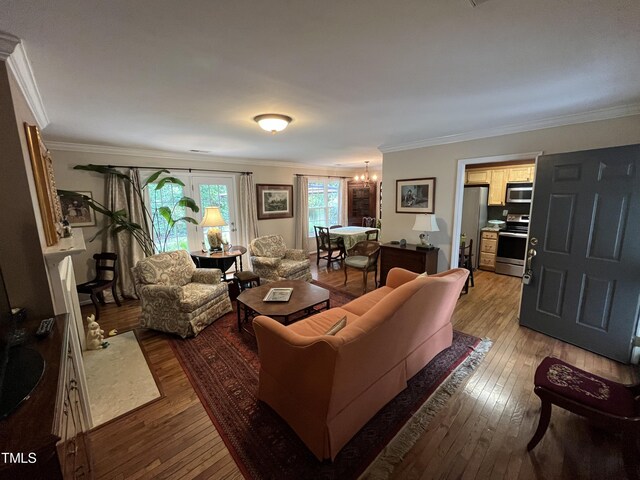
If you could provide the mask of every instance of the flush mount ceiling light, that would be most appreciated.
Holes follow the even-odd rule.
[[[254,119],[262,129],[269,132],[274,133],[284,130],[292,120],[292,118],[288,116],[280,114],[262,114],[254,117]]]

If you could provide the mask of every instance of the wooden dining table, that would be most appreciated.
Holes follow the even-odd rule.
[[[348,226],[346,227],[342,227],[330,229],[330,237],[335,238],[342,238],[347,252],[357,243],[364,240],[367,240],[366,232],[372,230],[378,230],[380,229],[369,227]]]

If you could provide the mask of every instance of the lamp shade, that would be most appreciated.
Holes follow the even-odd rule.
[[[200,225],[207,227],[217,227],[226,225],[225,221],[221,214],[219,207],[206,207],[204,217]]]
[[[416,231],[429,232],[435,232],[439,231],[435,216],[430,214],[417,214],[415,220],[412,230]]]

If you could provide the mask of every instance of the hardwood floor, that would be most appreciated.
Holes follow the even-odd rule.
[[[622,465],[621,442],[615,435],[592,427],[581,418],[554,407],[550,428],[542,441],[530,456],[525,447],[537,425],[540,402],[533,392],[533,372],[543,357],[552,354],[594,373],[619,381],[631,382],[639,378],[634,367],[625,366],[519,326],[516,318],[520,286],[519,279],[486,272],[476,272],[476,286],[460,299],[454,315],[454,327],[464,332],[493,340],[493,346],[480,366],[432,422],[391,478],[398,479],[463,478],[474,479],[525,479],[626,478]],[[94,462],[95,477],[99,479],[161,478],[182,479],[200,478],[222,479],[243,478],[169,346],[166,334],[139,329],[141,344],[159,380],[163,397],[152,403],[92,431],[89,436]],[[136,324],[139,308],[136,302],[128,301],[120,308],[110,304],[102,310],[101,325],[106,332],[115,327],[122,331]],[[312,261],[314,279],[359,295],[362,289],[362,276],[357,272],[349,273],[349,282],[343,287],[344,274],[337,264],[327,271],[323,261],[319,270]],[[373,275],[369,275],[369,289],[373,288]]]

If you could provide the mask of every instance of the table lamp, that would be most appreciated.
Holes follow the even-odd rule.
[[[200,225],[204,227],[210,227],[207,233],[207,236],[211,252],[222,250],[222,235],[221,231],[218,227],[227,225],[221,214],[219,207],[206,207],[204,217]]]
[[[422,232],[426,232],[426,243],[425,240],[425,233],[420,233],[419,237],[420,239],[420,244],[416,245],[416,249],[430,250],[435,247],[429,242],[429,232],[435,232],[439,231],[435,216],[430,214],[417,214],[415,220],[412,230]]]

